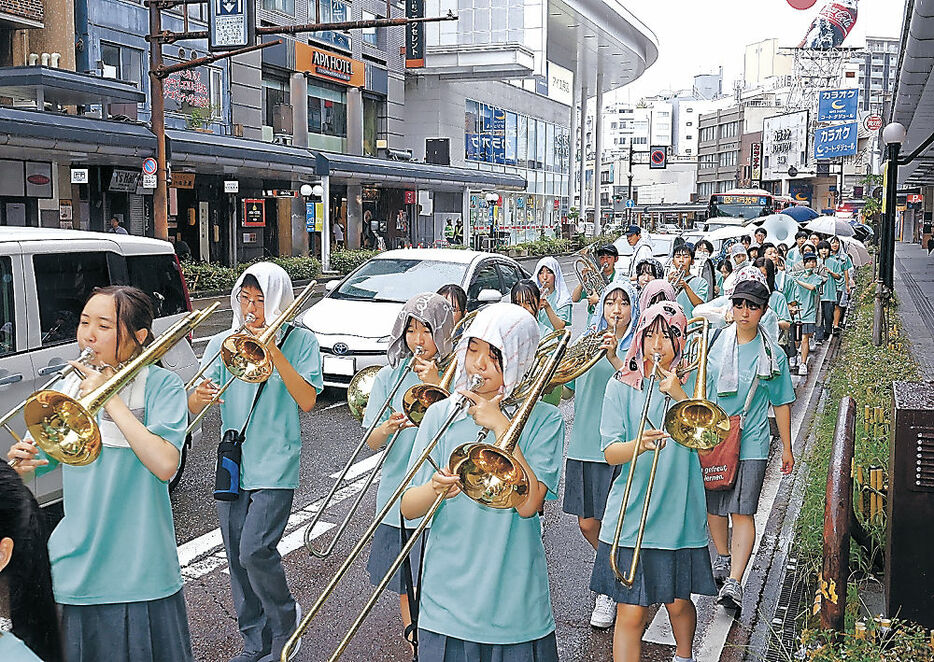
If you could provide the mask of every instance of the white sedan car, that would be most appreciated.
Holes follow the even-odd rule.
[[[354,374],[368,365],[385,364],[391,329],[398,314],[405,302],[413,296],[426,291],[437,291],[442,285],[454,283],[461,286],[468,294],[467,312],[472,311],[484,303],[495,302],[508,295],[514,283],[529,275],[516,261],[504,256],[467,250],[441,249],[403,249],[383,252],[359,267],[342,280],[329,282],[327,295],[299,317],[299,323],[314,332],[319,340],[322,356],[325,385],[345,388]]]
[[[666,234],[649,234],[649,239],[653,248],[653,256],[660,261],[664,267],[669,264],[676,235]],[[616,271],[628,275],[629,271],[629,265],[633,252],[633,247],[629,245],[627,238],[624,234],[614,242],[620,256],[615,266]]]

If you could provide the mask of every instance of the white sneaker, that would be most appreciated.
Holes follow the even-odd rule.
[[[591,626],[600,629],[606,629],[612,626],[614,622],[616,613],[616,604],[608,595],[598,594],[596,598],[595,606],[592,612],[590,622]]]
[[[798,374],[801,376],[807,376],[808,372],[807,363],[803,363],[798,366]]]

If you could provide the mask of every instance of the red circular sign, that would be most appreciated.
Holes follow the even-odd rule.
[[[665,152],[662,150],[654,150],[651,154],[651,158],[652,162],[656,164],[660,164],[664,163],[665,159]]]
[[[33,174],[26,178],[29,183],[40,186],[48,184],[50,182],[50,178],[44,175],[40,174]]]
[[[883,118],[879,115],[870,115],[865,118],[864,123],[865,128],[869,131],[873,132],[877,131],[882,128],[883,124]]]
[[[794,9],[801,10],[805,10],[809,9],[816,4],[816,0],[788,0],[788,2]]]

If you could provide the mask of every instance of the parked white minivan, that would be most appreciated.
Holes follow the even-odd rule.
[[[170,243],[137,236],[39,228],[1,227],[0,232],[0,415],[6,413],[39,388],[77,356],[76,330],[83,305],[94,288],[114,284],[128,284],[139,288],[151,297],[156,315],[153,327],[157,335],[191,309],[190,300],[179,262]],[[198,361],[188,340],[182,340],[162,360],[160,365],[177,373],[186,383],[197,371]],[[61,499],[61,471],[57,470],[33,480],[31,487],[42,506]],[[24,431],[23,418],[20,412],[9,423],[20,436]],[[0,444],[4,459],[13,439],[5,430],[0,430],[5,439]],[[181,466],[171,485],[176,485],[193,439],[189,438],[183,451]]]

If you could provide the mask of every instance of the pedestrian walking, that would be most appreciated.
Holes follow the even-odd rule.
[[[633,250],[630,260],[629,279],[634,282],[638,279],[637,267],[642,260],[653,257],[653,247],[650,240],[647,236],[643,237],[642,230],[639,226],[633,224],[628,227],[625,234],[627,241]]]
[[[817,272],[818,261],[816,253],[804,251],[802,261],[802,270],[793,272],[792,276],[796,289],[795,299],[802,324],[802,338],[800,346],[800,356],[798,370],[799,375],[806,376],[808,372],[807,363],[810,350],[810,342],[817,330],[817,312],[820,295],[819,289],[826,278]]]
[[[128,233],[126,229],[122,227],[118,218],[114,216],[115,217],[111,217],[109,224],[108,232],[111,233],[123,235],[127,235]]]

